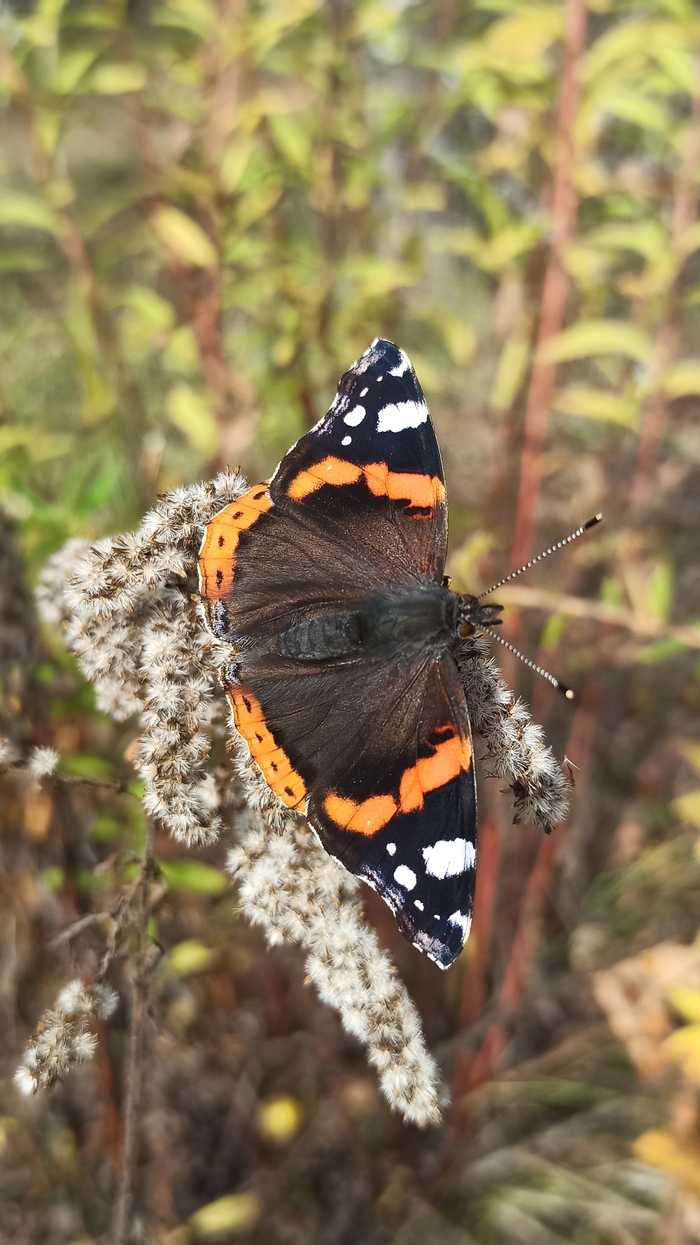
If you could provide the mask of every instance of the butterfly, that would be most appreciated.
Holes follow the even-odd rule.
[[[468,709],[456,659],[462,639],[479,626],[496,623],[500,607],[449,591],[444,574],[448,537],[445,477],[437,439],[417,377],[407,355],[390,341],[378,339],[342,377],[330,410],[284,457],[272,477],[225,507],[206,527],[199,558],[199,586],[207,625],[217,638],[233,647],[223,680],[235,726],[272,791],[286,807],[305,815],[326,851],[378,892],[393,910],[401,933],[443,969],[455,961],[469,934],[474,896],[477,812],[473,749]]]

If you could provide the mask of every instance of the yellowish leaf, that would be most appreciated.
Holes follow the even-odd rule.
[[[175,207],[170,205],[157,208],[151,216],[151,224],[160,239],[175,258],[189,265],[199,267],[215,267],[217,263],[217,254],[213,243],[198,223]]]
[[[81,85],[83,90],[106,95],[118,95],[136,92],[142,90],[146,84],[146,72],[144,66],[137,64],[124,63],[102,64],[95,69]]]
[[[531,345],[529,336],[518,329],[506,339],[499,359],[489,399],[490,406],[497,413],[503,413],[510,409],[524,380],[530,355]]]
[[[302,1116],[300,1104],[296,1099],[288,1095],[278,1095],[262,1103],[259,1109],[257,1122],[259,1134],[267,1140],[279,1144],[287,1144],[298,1133],[302,1120]]]
[[[672,800],[671,804],[671,808],[675,816],[682,821],[688,821],[700,830],[700,789]]]
[[[169,971],[178,976],[184,976],[205,971],[210,968],[216,953],[200,942],[195,940],[184,940],[168,950],[167,961]]]
[[[661,383],[665,392],[669,397],[674,398],[690,395],[700,395],[700,362],[692,360],[680,360],[665,371],[661,379]]]
[[[612,422],[628,428],[635,428],[638,423],[638,406],[633,397],[613,393],[605,390],[582,386],[571,386],[558,391],[553,402],[554,407],[564,414],[578,416],[582,418]]]
[[[214,1237],[231,1233],[242,1232],[250,1228],[260,1218],[261,1212],[260,1199],[255,1192],[228,1195],[203,1207],[191,1216],[190,1224],[196,1235],[203,1237]]]
[[[696,1026],[698,1035],[700,1034],[700,990],[684,986],[678,986],[671,990],[669,996],[673,1008],[682,1016]]]
[[[652,354],[652,343],[648,334],[636,326],[625,321],[602,319],[581,321],[564,330],[546,342],[540,351],[540,357],[543,361],[552,363],[573,360],[597,355],[618,354],[643,362],[648,362]]]
[[[409,184],[404,189],[402,197],[402,207],[407,210],[414,211],[444,211],[446,204],[446,189],[443,183],[422,182]]]
[[[211,458],[217,451],[219,440],[219,429],[206,398],[186,383],[182,382],[177,384],[169,391],[166,401],[166,411],[170,420],[182,433],[196,450],[205,458]]]
[[[685,1138],[678,1138],[668,1131],[658,1130],[650,1130],[638,1138],[633,1147],[636,1157],[642,1161],[661,1168],[679,1179],[686,1188],[697,1195],[700,1194],[700,1147]]]
[[[696,773],[700,776],[700,743],[688,740],[679,740],[677,743],[678,750],[684,758],[692,767]]]

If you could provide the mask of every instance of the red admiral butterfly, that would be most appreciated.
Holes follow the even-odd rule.
[[[341,379],[334,402],[325,417],[286,454],[269,483],[257,485],[218,514],[206,529],[199,560],[200,589],[209,629],[235,648],[235,659],[227,669],[226,688],[236,726],[271,789],[285,805],[305,815],[327,851],[376,890],[393,910],[403,935],[444,969],[459,955],[469,933],[474,891],[476,839],[476,791],[469,715],[455,657],[461,639],[479,626],[495,623],[500,607],[449,591],[443,578],[447,546],[447,510],[443,467],[436,437],[418,380],[407,356],[390,342],[378,339]]]

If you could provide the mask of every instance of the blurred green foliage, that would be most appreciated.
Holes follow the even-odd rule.
[[[155,492],[240,459],[261,472],[321,413],[338,375],[377,332],[399,339],[411,353],[432,402],[462,409],[466,375],[472,406],[503,420],[521,397],[529,366],[551,222],[550,192],[564,12],[561,4],[498,0],[402,4],[336,0],[170,0],[166,3],[40,0],[35,6],[5,6],[0,27],[0,411],[0,498],[24,526],[27,548],[36,561],[71,534],[129,526]],[[564,258],[571,281],[570,324],[546,349],[562,366],[554,406],[573,441],[622,437],[639,428],[650,391],[680,402],[700,392],[700,367],[693,358],[700,302],[700,224],[674,219],[680,180],[694,179],[693,110],[697,112],[700,29],[693,0],[597,0],[589,6],[589,45],[577,69],[584,93],[573,130],[578,226]],[[654,339],[670,317],[682,327],[678,357],[657,359]]]

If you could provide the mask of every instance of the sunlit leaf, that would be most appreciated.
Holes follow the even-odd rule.
[[[62,49],[54,73],[53,87],[59,94],[68,95],[75,90],[83,77],[98,55],[98,49],[87,46],[80,46],[67,49]]]
[[[157,208],[150,217],[152,226],[160,239],[175,258],[191,266],[206,267],[215,267],[218,261],[216,250],[212,242],[199,224],[180,210],[170,205]]]
[[[606,354],[619,354],[645,363],[651,359],[653,346],[649,335],[635,325],[625,321],[604,319],[580,321],[550,339],[540,350],[541,360],[548,362],[559,362]]]
[[[675,816],[681,821],[688,821],[700,830],[700,789],[676,798],[671,803],[671,808]]]
[[[192,939],[180,942],[171,947],[167,955],[168,970],[177,976],[186,976],[196,973],[207,971],[215,960],[216,954],[213,950],[197,940]]]
[[[54,234],[59,232],[59,222],[52,208],[43,200],[28,194],[16,192],[0,191],[0,225],[8,224],[40,229]]]
[[[672,1005],[676,1012],[686,1020],[700,1026],[700,990],[684,986],[678,986],[671,989],[669,997]],[[700,1027],[696,1035],[696,1039],[700,1037]],[[698,1042],[698,1051],[700,1055],[700,1042]]]
[[[204,458],[211,458],[217,451],[219,440],[219,431],[209,404],[205,396],[183,382],[177,384],[169,391],[166,401],[166,411],[170,420]]]
[[[289,1095],[278,1095],[263,1102],[259,1107],[257,1121],[258,1132],[266,1140],[279,1145],[284,1145],[291,1141],[298,1132],[302,1122],[302,1114],[299,1102]]]
[[[659,1130],[649,1130],[637,1139],[633,1147],[636,1157],[645,1163],[660,1167],[679,1180],[683,1186],[696,1195],[700,1194],[700,1147],[689,1138],[678,1137],[670,1132]]]
[[[189,1222],[196,1236],[205,1238],[245,1232],[255,1224],[262,1214],[260,1199],[255,1192],[228,1195],[201,1208],[192,1215]]]
[[[628,428],[636,427],[638,423],[638,405],[633,397],[613,393],[609,391],[582,386],[570,386],[556,392],[552,405],[563,414],[578,416],[587,419],[612,422]]]
[[[667,395],[672,398],[676,398],[691,395],[700,395],[700,363],[690,359],[679,361],[667,369],[661,379],[662,386]]]
[[[118,95],[142,91],[147,82],[145,67],[135,63],[125,63],[101,64],[91,72],[81,85],[82,90],[107,95]]]

